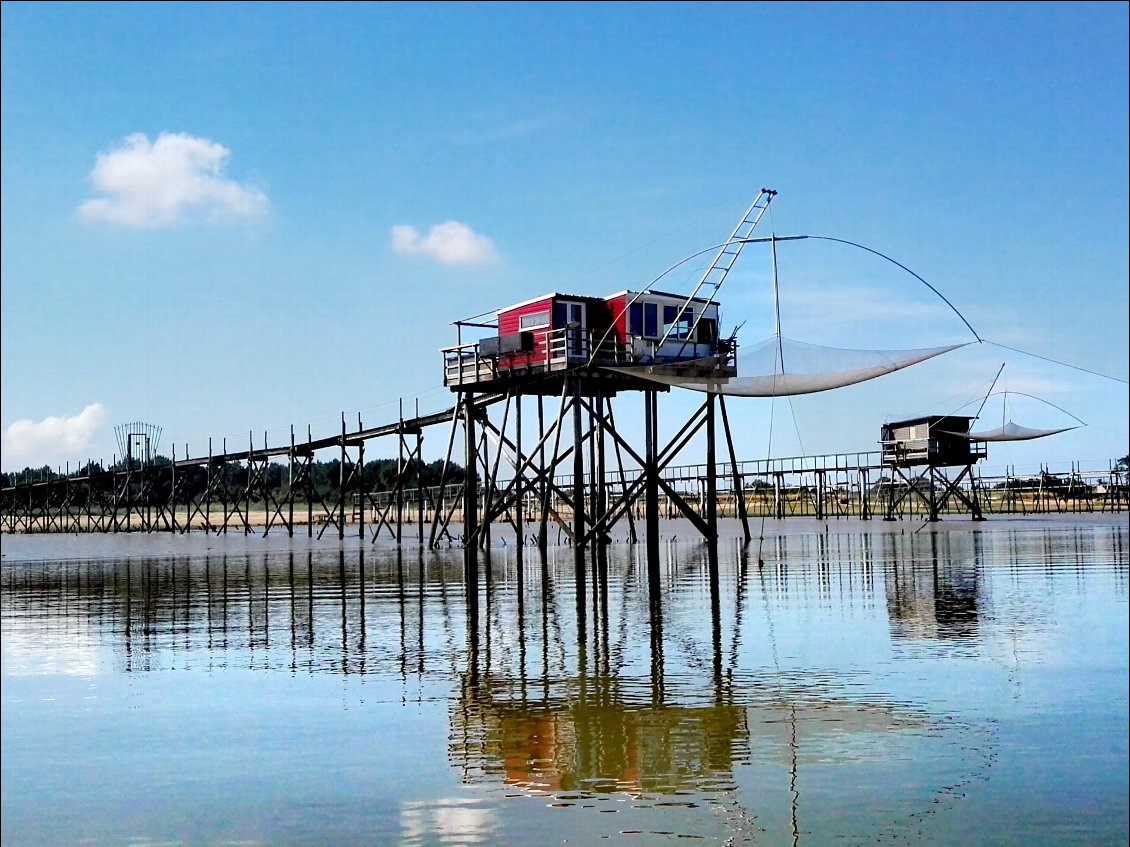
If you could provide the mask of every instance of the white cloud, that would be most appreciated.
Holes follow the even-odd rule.
[[[254,217],[262,214],[268,209],[268,200],[260,190],[221,177],[221,172],[231,152],[216,142],[183,134],[161,133],[153,143],[143,133],[129,135],[118,148],[98,155],[90,177],[95,188],[107,196],[88,200],[79,206],[79,214],[83,219],[105,221],[138,228],[154,228],[173,225],[193,213],[209,221],[232,217]]]
[[[38,422],[19,420],[8,425],[3,437],[4,466],[11,468],[21,465],[32,465],[37,467],[57,460],[86,458],[83,453],[90,447],[94,436],[103,425],[106,418],[105,410],[99,402],[87,406],[77,415],[70,417],[48,417]]]
[[[490,239],[475,232],[469,227],[456,221],[449,221],[433,226],[425,237],[411,225],[398,225],[391,228],[392,249],[396,252],[412,255],[422,255],[446,264],[480,264],[492,262],[497,258],[493,243]]]

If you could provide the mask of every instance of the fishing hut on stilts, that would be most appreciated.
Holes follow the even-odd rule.
[[[718,302],[713,298],[775,193],[764,188],[692,292],[688,296],[649,289],[596,297],[554,292],[456,322],[457,344],[443,349],[444,385],[459,396],[455,415],[463,421],[466,480],[463,491],[464,544],[469,585],[477,583],[478,551],[488,546],[492,523],[512,522],[517,543],[546,547],[552,524],[572,545],[579,590],[585,581],[586,551],[592,549],[597,568],[615,527],[626,522],[628,541],[640,541],[639,517],[653,593],[659,584],[661,494],[675,513],[686,518],[708,544],[712,575],[716,575],[718,527],[717,420],[721,416],[729,459],[737,480],[737,460],[722,396],[711,392],[665,444],[659,437],[659,396],[671,390],[654,376],[710,382],[724,381],[736,376],[737,339],[720,335]],[[705,439],[703,497],[688,496],[664,479],[663,473],[696,435]],[[633,444],[618,426],[613,401],[628,392],[643,396],[643,444]],[[536,403],[536,442],[523,441],[528,399]],[[739,496],[738,514],[749,541],[748,521]],[[473,332],[485,336],[469,341],[462,336]],[[523,522],[535,525],[528,534]]]
[[[941,512],[953,501],[967,509],[973,520],[984,520],[979,501],[974,466],[978,460],[988,457],[985,443],[971,438],[970,427],[975,418],[949,415],[935,415],[889,423],[881,427],[881,454],[883,465],[891,474],[884,484],[883,498],[886,504],[884,520],[894,521],[907,501],[918,500],[925,504],[929,521],[937,521]],[[961,482],[968,477],[968,491],[962,491]],[[951,469],[956,470],[956,476],[950,479]]]

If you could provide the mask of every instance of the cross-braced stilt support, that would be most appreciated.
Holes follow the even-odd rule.
[[[885,520],[894,520],[900,506],[911,498],[917,497],[928,507],[927,517],[930,522],[938,521],[941,513],[952,499],[960,502],[969,512],[973,520],[984,520],[971,465],[963,467],[956,478],[951,481],[941,467],[926,465],[918,475],[904,473],[902,466],[891,464],[892,480],[897,476],[905,485],[897,496],[892,492],[889,498]],[[961,481],[968,475],[971,481],[970,494],[966,493],[959,488]]]
[[[419,539],[422,544],[423,537],[422,522],[423,501],[421,493],[420,470],[422,466],[422,438],[418,429],[407,426],[402,422],[397,434],[398,440],[398,455],[397,474],[388,500],[383,507],[376,507],[367,496],[362,497],[376,508],[371,539],[375,543],[383,529],[388,529],[391,538],[400,546],[403,540],[404,496],[411,481],[416,482],[417,504],[420,513],[417,519]],[[409,440],[407,435],[414,435],[415,439]]]

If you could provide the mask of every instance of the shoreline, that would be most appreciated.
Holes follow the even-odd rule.
[[[374,540],[370,524],[361,538],[356,524],[348,525],[343,539],[331,524],[318,539],[318,526],[308,529],[305,523],[290,537],[284,527],[273,527],[266,533],[229,528],[226,532],[145,532],[3,533],[0,537],[0,559],[4,563],[184,556],[347,550],[364,550],[382,554],[435,555],[461,550],[458,523],[451,526],[453,540],[444,538],[435,550],[427,547],[428,528],[425,524],[425,541],[421,547],[415,525],[405,524],[400,547],[386,529]],[[1130,532],[1130,513],[1123,512],[989,516],[984,522],[956,517],[931,523],[920,519],[885,520],[879,519],[788,517],[783,519],[750,518],[751,548],[756,548],[760,539],[846,536],[933,535],[1087,531],[1106,528]],[[689,520],[679,518],[660,521],[660,543],[695,548],[704,543]],[[719,519],[719,543],[727,548],[742,545],[742,523],[733,517]],[[515,533],[510,525],[492,525],[490,549],[495,554],[516,549]],[[566,538],[551,524],[548,549],[554,551],[571,549]],[[610,542],[616,546],[629,545],[627,523],[618,525]],[[528,539],[538,530],[535,521],[523,535]],[[537,546],[526,544],[526,549],[536,557]],[[637,528],[640,539],[635,546],[643,549],[642,532]]]

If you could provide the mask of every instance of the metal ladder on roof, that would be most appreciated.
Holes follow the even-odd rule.
[[[710,290],[705,299],[709,301],[714,299],[741,251],[750,238],[777,191],[762,187],[757,197],[745,213],[726,242],[722,244],[709,267],[702,276],[686,300],[680,312],[688,307],[703,288],[709,286]],[[660,340],[657,349],[664,343],[677,324],[677,321],[667,328]],[[696,318],[688,334],[688,338],[693,337],[701,317],[701,312]]]

